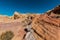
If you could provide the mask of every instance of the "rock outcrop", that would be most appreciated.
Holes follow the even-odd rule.
[[[43,14],[21,14],[17,12],[15,12],[13,16],[10,17],[6,16],[0,16],[0,35],[4,32],[8,31],[12,31],[14,34],[14,38],[13,36],[12,40],[60,40],[60,6],[57,6],[57,7]]]
[[[60,40],[60,33],[59,35],[60,31],[60,6],[59,6],[54,9],[46,13],[36,17],[33,22],[32,24],[33,30],[36,32],[34,34],[36,38],[36,40]],[[37,34],[37,35],[36,36],[36,34]]]

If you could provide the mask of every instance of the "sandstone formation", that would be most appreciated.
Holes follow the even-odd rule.
[[[17,12],[15,12],[13,16],[7,17],[9,16],[0,16],[0,35],[5,32],[8,31],[12,31],[14,34],[14,38],[13,36],[12,40],[60,40],[60,6],[57,6],[57,7],[43,14],[21,14]]]

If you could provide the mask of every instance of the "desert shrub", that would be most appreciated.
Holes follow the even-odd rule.
[[[4,33],[2,33],[1,37],[0,35],[0,40],[11,40],[12,39],[14,35],[12,31],[7,31]]]

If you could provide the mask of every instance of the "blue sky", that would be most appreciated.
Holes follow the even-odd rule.
[[[2,15],[6,15],[10,16],[14,14],[13,13],[16,11],[22,13],[30,12],[31,13],[43,13],[55,7],[60,4],[60,0],[0,0],[0,14]]]

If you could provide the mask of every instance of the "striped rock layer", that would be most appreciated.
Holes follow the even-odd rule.
[[[12,40],[60,40],[60,6],[57,6],[57,7],[43,14],[20,14],[17,12],[16,11],[14,15],[10,17],[6,16],[0,16],[0,35],[5,32],[8,31],[12,31],[14,34],[14,38],[13,36]]]

